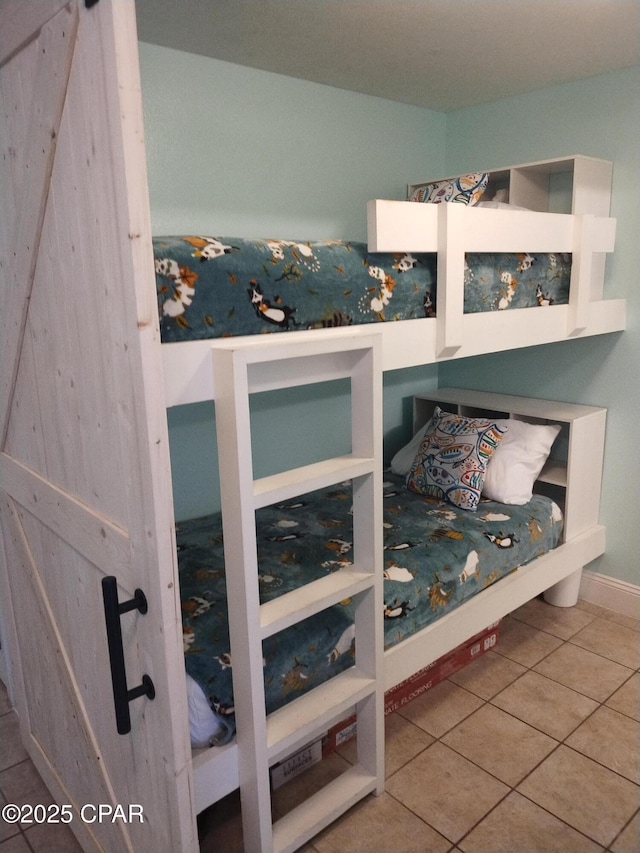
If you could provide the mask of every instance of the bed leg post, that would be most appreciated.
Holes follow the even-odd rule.
[[[544,592],[544,600],[549,604],[560,607],[570,607],[575,605],[578,601],[582,572],[582,568],[580,568],[561,581]]]

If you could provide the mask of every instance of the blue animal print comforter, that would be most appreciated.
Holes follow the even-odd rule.
[[[424,253],[369,253],[364,243],[342,241],[300,242],[276,239],[254,240],[224,237],[182,236],[153,239],[161,336],[164,343],[178,341],[401,320],[435,316],[436,255]],[[571,262],[568,256],[524,254],[468,254],[465,262],[465,313],[567,303]]]
[[[516,568],[555,547],[561,537],[562,519],[558,507],[546,497],[536,496],[523,507],[483,501],[474,514],[406,490],[403,479],[390,474],[384,490],[384,606],[385,647],[395,645]],[[292,502],[257,510],[260,597],[265,602],[348,564],[352,558],[351,483],[316,491]],[[177,533],[186,671],[200,684],[213,707],[228,722],[233,720],[233,700],[221,520],[217,515],[178,524]],[[266,704],[270,712],[354,664],[353,604],[348,600],[266,640],[263,645]]]

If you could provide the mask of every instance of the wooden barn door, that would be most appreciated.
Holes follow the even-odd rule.
[[[153,278],[135,20],[133,0],[0,0],[0,285],[0,482],[4,610],[15,696],[25,745],[58,803],[74,807],[71,825],[86,850],[168,853],[197,849],[180,634],[179,602],[175,571],[169,461]],[[148,675],[155,688],[155,699],[143,695],[125,703],[131,718],[131,733],[117,733],[103,603],[102,580],[115,575],[120,604],[142,589],[149,605],[146,614],[134,609],[121,613],[122,646],[126,673],[125,690],[133,691]]]

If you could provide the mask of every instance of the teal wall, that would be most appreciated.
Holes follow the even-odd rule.
[[[406,184],[445,169],[446,118],[443,114],[142,43],[140,49],[143,97],[153,234],[205,233],[226,236],[366,240],[365,202],[372,197],[405,198]],[[255,477],[350,450],[343,437],[350,427],[347,389],[314,387],[255,397],[252,410]],[[176,518],[185,519],[220,507],[213,405],[202,404],[169,411]],[[385,430],[388,435],[387,452],[391,453],[405,440],[410,424],[410,397],[416,390],[437,387],[437,369],[432,366],[385,376]]]
[[[609,409],[602,515],[608,530],[607,554],[589,568],[638,585],[640,560],[638,486],[629,476],[634,457],[627,450],[640,418],[638,310],[639,288],[627,286],[639,268],[640,128],[640,68],[630,69],[446,115],[141,43],[140,48],[153,228],[156,234],[196,232],[228,236],[365,239],[365,203],[371,197],[403,198],[406,182],[472,169],[497,167],[578,153],[610,159],[615,162],[612,213],[618,218],[617,249],[607,265],[606,295],[627,297],[630,322],[625,333],[390,373],[385,376],[385,446],[387,459],[409,435],[411,395],[417,391],[451,384],[602,405]],[[348,427],[346,389],[342,386],[268,395],[254,403],[256,476],[308,460],[305,443],[317,458],[344,450],[340,437]],[[173,470],[177,517],[186,518],[218,507],[213,406],[209,403],[170,411]]]
[[[605,296],[627,298],[628,326],[623,333],[491,355],[439,366],[439,384],[469,387],[605,406],[608,414],[601,520],[607,527],[607,553],[589,569],[635,584],[640,584],[640,493],[634,467],[638,458],[630,443],[640,422],[640,332],[638,326],[640,290],[636,285],[640,260],[640,66],[583,81],[551,88],[447,115],[447,174],[474,168],[491,168],[579,153],[614,161],[611,215],[617,218],[616,250],[606,263]]]
[[[334,238],[366,240],[365,204],[370,197],[404,198],[407,182],[420,179],[428,163],[438,172],[444,167],[446,118],[443,114],[143,43],[140,47],[142,82],[153,230],[156,235],[195,232],[254,238],[279,237],[304,240]]]

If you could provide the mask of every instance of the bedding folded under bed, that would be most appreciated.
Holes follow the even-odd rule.
[[[436,254],[423,253],[370,253],[364,243],[333,240],[303,243],[286,240],[253,240],[229,237],[174,236],[153,238],[161,336],[164,343],[180,341],[422,318],[435,316],[436,290]],[[469,313],[567,303],[568,298],[571,256],[556,254],[523,254],[468,254],[466,258],[464,312]]]
[[[400,642],[505,575],[556,546],[563,527],[559,508],[547,498],[535,495],[524,507],[482,501],[475,514],[405,490],[403,478],[389,475],[384,488],[384,608],[385,648]],[[317,491],[285,504],[259,509],[257,515],[260,595],[264,602],[348,564],[352,559],[351,483]],[[233,704],[221,519],[219,515],[179,523],[177,533],[186,671],[200,686],[218,713],[231,720]],[[272,711],[353,664],[353,604],[348,600],[266,640],[263,645],[267,711]]]

